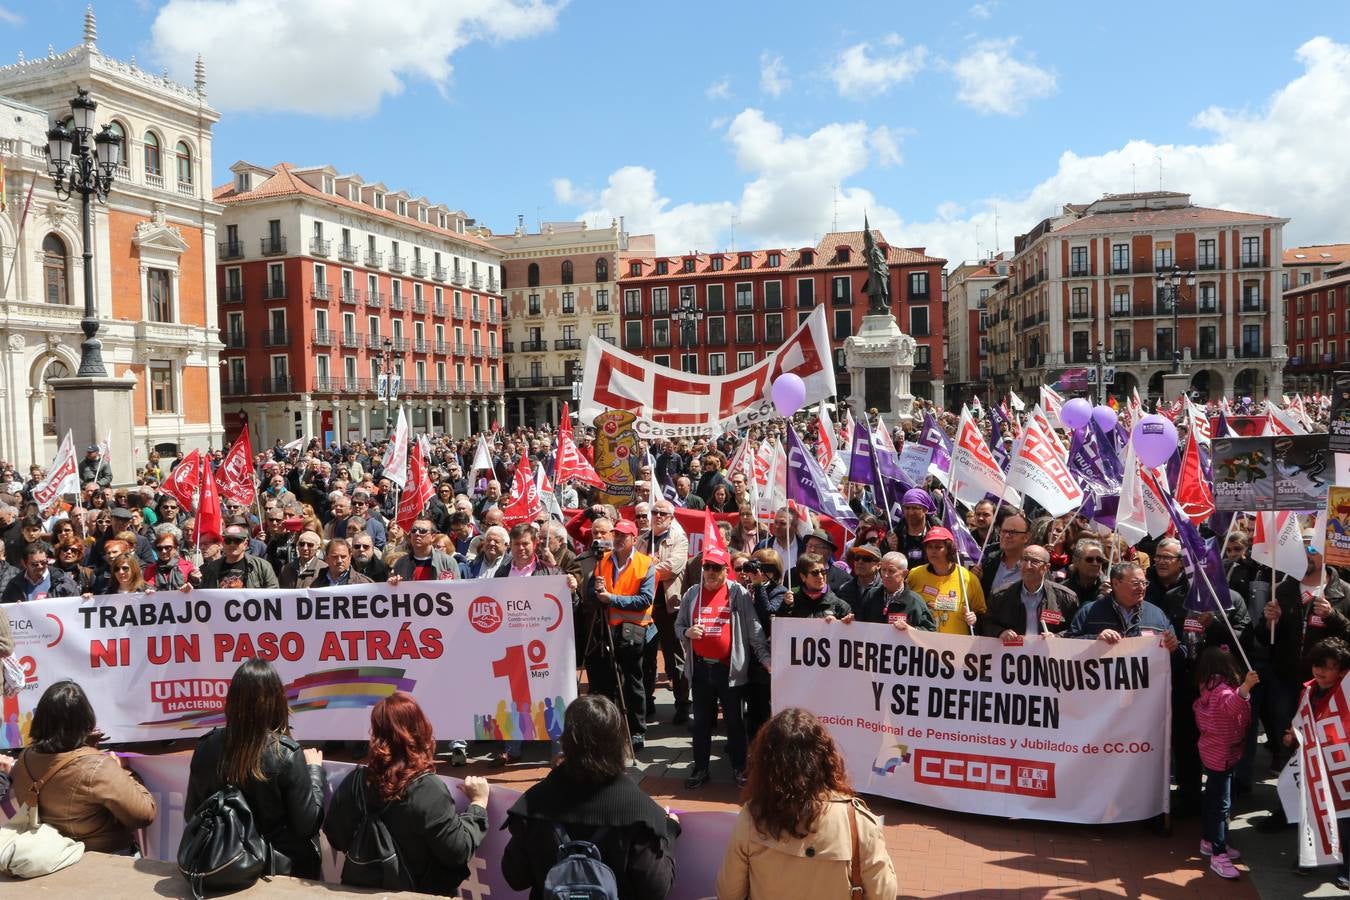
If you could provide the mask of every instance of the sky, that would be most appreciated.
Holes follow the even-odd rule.
[[[496,232],[578,218],[603,227],[621,215],[630,234],[655,232],[660,253],[807,246],[832,229],[859,230],[865,213],[891,244],[920,247],[955,262],[985,257],[1066,204],[1137,189],[1189,191],[1197,204],[1289,217],[1285,245],[1350,241],[1350,13],[1343,3],[1133,2],[1126,7],[1013,0],[944,3],[882,2],[601,2],[597,0],[108,0],[95,4],[101,51],[191,83],[195,56],[205,58],[209,101],[224,114],[214,139],[214,182],[226,183],[233,162],[323,164],[461,209]],[[80,40],[84,2],[0,0],[0,62],[71,47]]]

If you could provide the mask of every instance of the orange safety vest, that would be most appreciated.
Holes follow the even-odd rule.
[[[610,594],[631,596],[639,594],[641,586],[654,562],[650,556],[634,551],[627,566],[619,576],[614,575],[614,565],[611,552],[606,553],[600,561],[598,569],[605,577],[607,590]],[[633,623],[644,627],[653,623],[651,604],[640,610],[621,609],[611,605],[608,609],[608,623],[611,628],[627,623]]]

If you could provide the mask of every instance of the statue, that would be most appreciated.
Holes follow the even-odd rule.
[[[864,233],[864,254],[868,267],[868,278],[864,289],[870,299],[867,315],[892,315],[889,294],[889,269],[884,251],[877,246],[872,236],[866,215],[865,214]]]

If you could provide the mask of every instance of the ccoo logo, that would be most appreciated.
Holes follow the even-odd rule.
[[[501,605],[494,599],[490,597],[480,597],[469,603],[468,614],[469,622],[479,633],[490,634],[496,631],[502,625],[503,617]]]

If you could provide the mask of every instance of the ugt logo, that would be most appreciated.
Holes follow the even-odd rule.
[[[483,596],[475,599],[469,604],[468,613],[469,621],[473,628],[479,632],[485,634],[493,633],[501,626],[503,619],[503,614],[501,606],[495,598]]]

